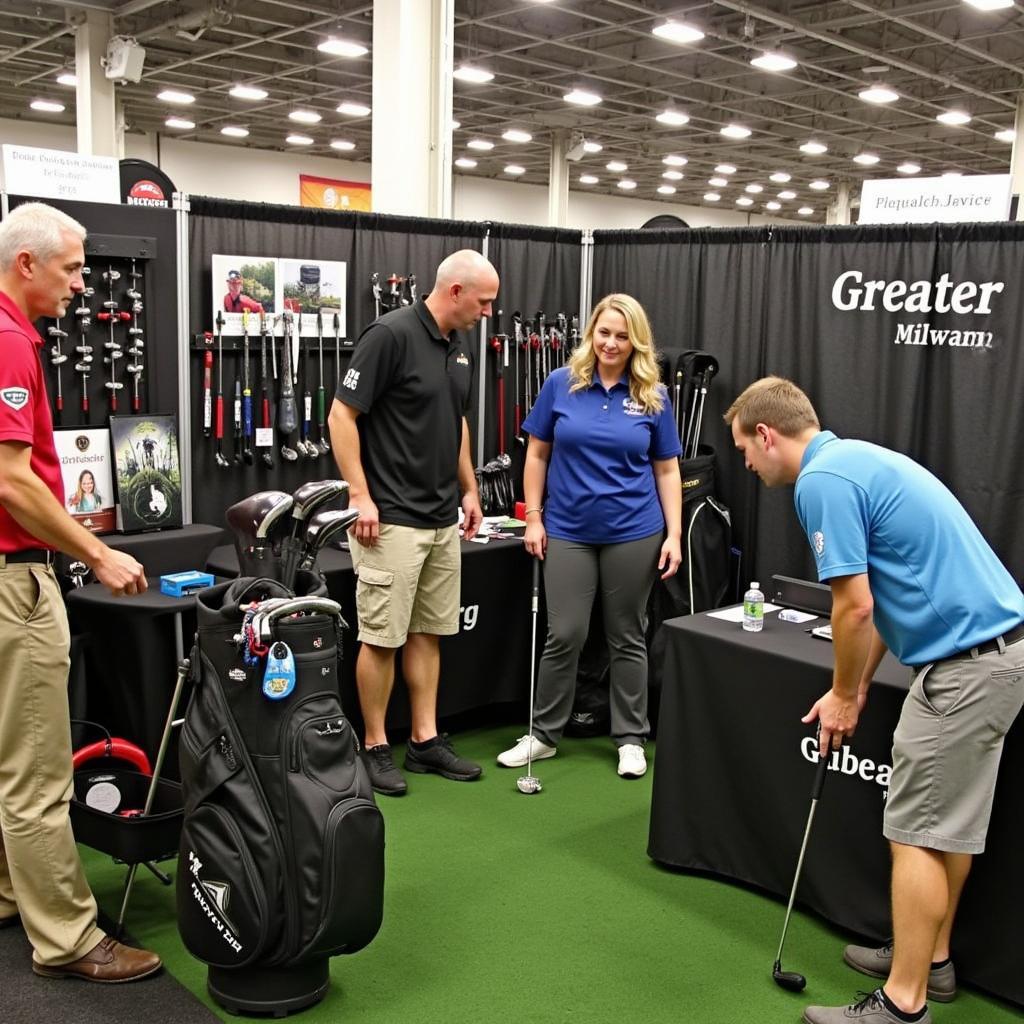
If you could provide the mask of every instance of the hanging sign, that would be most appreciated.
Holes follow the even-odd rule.
[[[858,224],[886,224],[952,222],[987,222],[1008,220],[1011,191],[1011,175],[966,175],[968,176],[913,179],[864,180]]]
[[[4,144],[2,151],[5,190],[10,194],[43,198],[103,202],[116,204],[120,202],[120,185],[118,159],[111,157],[82,155],[77,153]]]
[[[336,210],[371,212],[371,187],[369,183],[332,179],[300,174],[300,206]]]

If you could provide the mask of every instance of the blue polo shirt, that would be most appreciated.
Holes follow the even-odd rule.
[[[589,389],[570,393],[569,369],[563,366],[550,373],[522,427],[529,435],[552,444],[544,502],[544,524],[549,537],[592,544],[618,543],[643,538],[663,530],[665,526],[651,461],[678,457],[682,452],[666,390],[661,388],[664,403],[661,412],[649,415],[633,403],[625,377],[607,390],[596,377]]]
[[[797,513],[815,554],[819,580],[867,572],[874,603],[874,624],[888,647],[903,664],[914,665],[928,663],[971,648],[999,636],[1024,620],[1024,595],[952,493],[936,477],[908,457],[867,442],[839,438],[828,430],[816,434],[804,452],[794,494]]]

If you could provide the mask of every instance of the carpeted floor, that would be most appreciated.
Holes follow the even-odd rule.
[[[519,1024],[626,1024],[641,1021],[722,1024],[799,1021],[804,1004],[842,1004],[873,984],[841,963],[842,946],[853,939],[804,914],[794,915],[786,945],[785,966],[809,976],[803,997],[783,992],[770,978],[785,905],[737,885],[658,868],[646,855],[651,776],[631,782],[618,779],[610,740],[564,740],[556,758],[535,764],[545,790],[529,798],[514,789],[520,771],[497,768],[493,757],[525,730],[521,727],[474,730],[456,737],[458,750],[485,763],[485,776],[478,784],[458,784],[435,777],[410,776],[408,797],[380,800],[387,824],[387,875],[384,925],[376,940],[361,953],[332,961],[332,987],[325,1001],[295,1018],[309,1024]],[[160,952],[174,977],[212,1008],[205,990],[205,968],[183,951],[174,924],[173,893],[142,871],[127,925],[138,940]],[[936,1024],[1020,1024],[1021,1011],[965,990],[953,1005],[931,1008]],[[198,1020],[176,1016],[163,990],[146,982],[132,1007],[107,1002],[103,1024]],[[116,909],[124,870],[92,851],[82,851],[97,898],[108,911]],[[31,1019],[53,1023],[93,1019],[35,1010]],[[10,1013],[6,975],[0,975],[5,1021],[20,1021]],[[29,977],[25,999],[44,985]],[[238,1019],[212,1007],[224,1021]]]

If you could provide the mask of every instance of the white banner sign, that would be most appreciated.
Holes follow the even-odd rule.
[[[905,179],[864,180],[858,224],[878,224],[1006,221],[1010,215],[1011,175],[969,175],[971,176]]]
[[[2,150],[5,189],[10,194],[44,198],[78,200],[92,202],[120,203],[120,184],[119,161],[112,157],[80,155],[76,153],[4,144]]]

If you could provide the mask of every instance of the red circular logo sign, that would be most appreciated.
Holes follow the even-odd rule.
[[[144,198],[162,200],[166,198],[162,189],[155,182],[145,179],[137,182],[132,186],[129,192],[129,196],[136,198]]]

